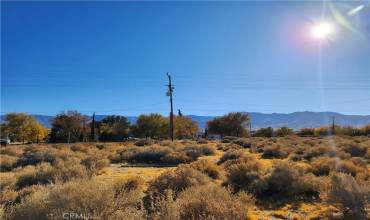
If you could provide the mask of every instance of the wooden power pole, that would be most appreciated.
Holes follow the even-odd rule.
[[[91,126],[90,141],[94,142],[95,140],[95,113],[94,111],[92,118]]]
[[[170,98],[170,129],[169,133],[170,131],[170,137],[172,142],[174,139],[174,134],[173,129],[174,131],[173,120],[173,103],[172,96],[173,90],[174,88],[172,84],[171,77],[168,72],[167,74],[169,83],[168,86],[167,96],[171,97]]]
[[[332,130],[331,134],[334,135],[335,133],[335,116],[332,116]]]

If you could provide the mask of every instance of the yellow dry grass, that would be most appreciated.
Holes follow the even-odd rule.
[[[168,170],[174,169],[174,167],[122,167],[121,165],[117,164],[112,164],[111,166],[104,169],[96,178],[105,180],[109,181],[110,180],[115,180],[126,179],[134,177],[141,177],[146,182],[148,182],[154,179],[164,172]]]

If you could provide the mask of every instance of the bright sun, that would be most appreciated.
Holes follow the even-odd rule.
[[[332,24],[328,22],[320,22],[315,24],[314,24],[311,29],[311,34],[313,38],[320,40],[324,40],[329,38],[332,34],[334,30],[334,28]]]

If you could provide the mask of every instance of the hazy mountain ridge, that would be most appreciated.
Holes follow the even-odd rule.
[[[335,123],[342,126],[346,126],[350,125],[356,127],[363,126],[370,123],[370,115],[363,116],[359,115],[346,115],[334,112],[312,112],[307,111],[303,112],[283,113],[264,113],[252,112],[248,113],[252,119],[252,129],[255,129],[263,127],[271,127],[275,128],[283,126],[287,126],[294,129],[299,129],[305,127],[317,127],[330,124],[332,123],[332,117],[335,116]],[[218,116],[207,116],[189,115],[187,116],[198,122],[199,126],[204,129],[207,121],[211,120]],[[37,120],[45,126],[49,128],[51,127],[51,122],[54,116],[38,115],[33,115]],[[135,123],[137,119],[137,116],[126,116],[131,123]],[[108,115],[96,115],[96,120],[100,120],[104,119]],[[6,116],[1,115],[0,121],[3,122]]]

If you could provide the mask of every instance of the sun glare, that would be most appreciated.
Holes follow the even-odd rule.
[[[332,24],[328,22],[321,22],[316,24],[315,23],[312,27],[311,32],[312,37],[319,40],[324,40],[329,38],[332,34],[334,30],[334,28]]]

